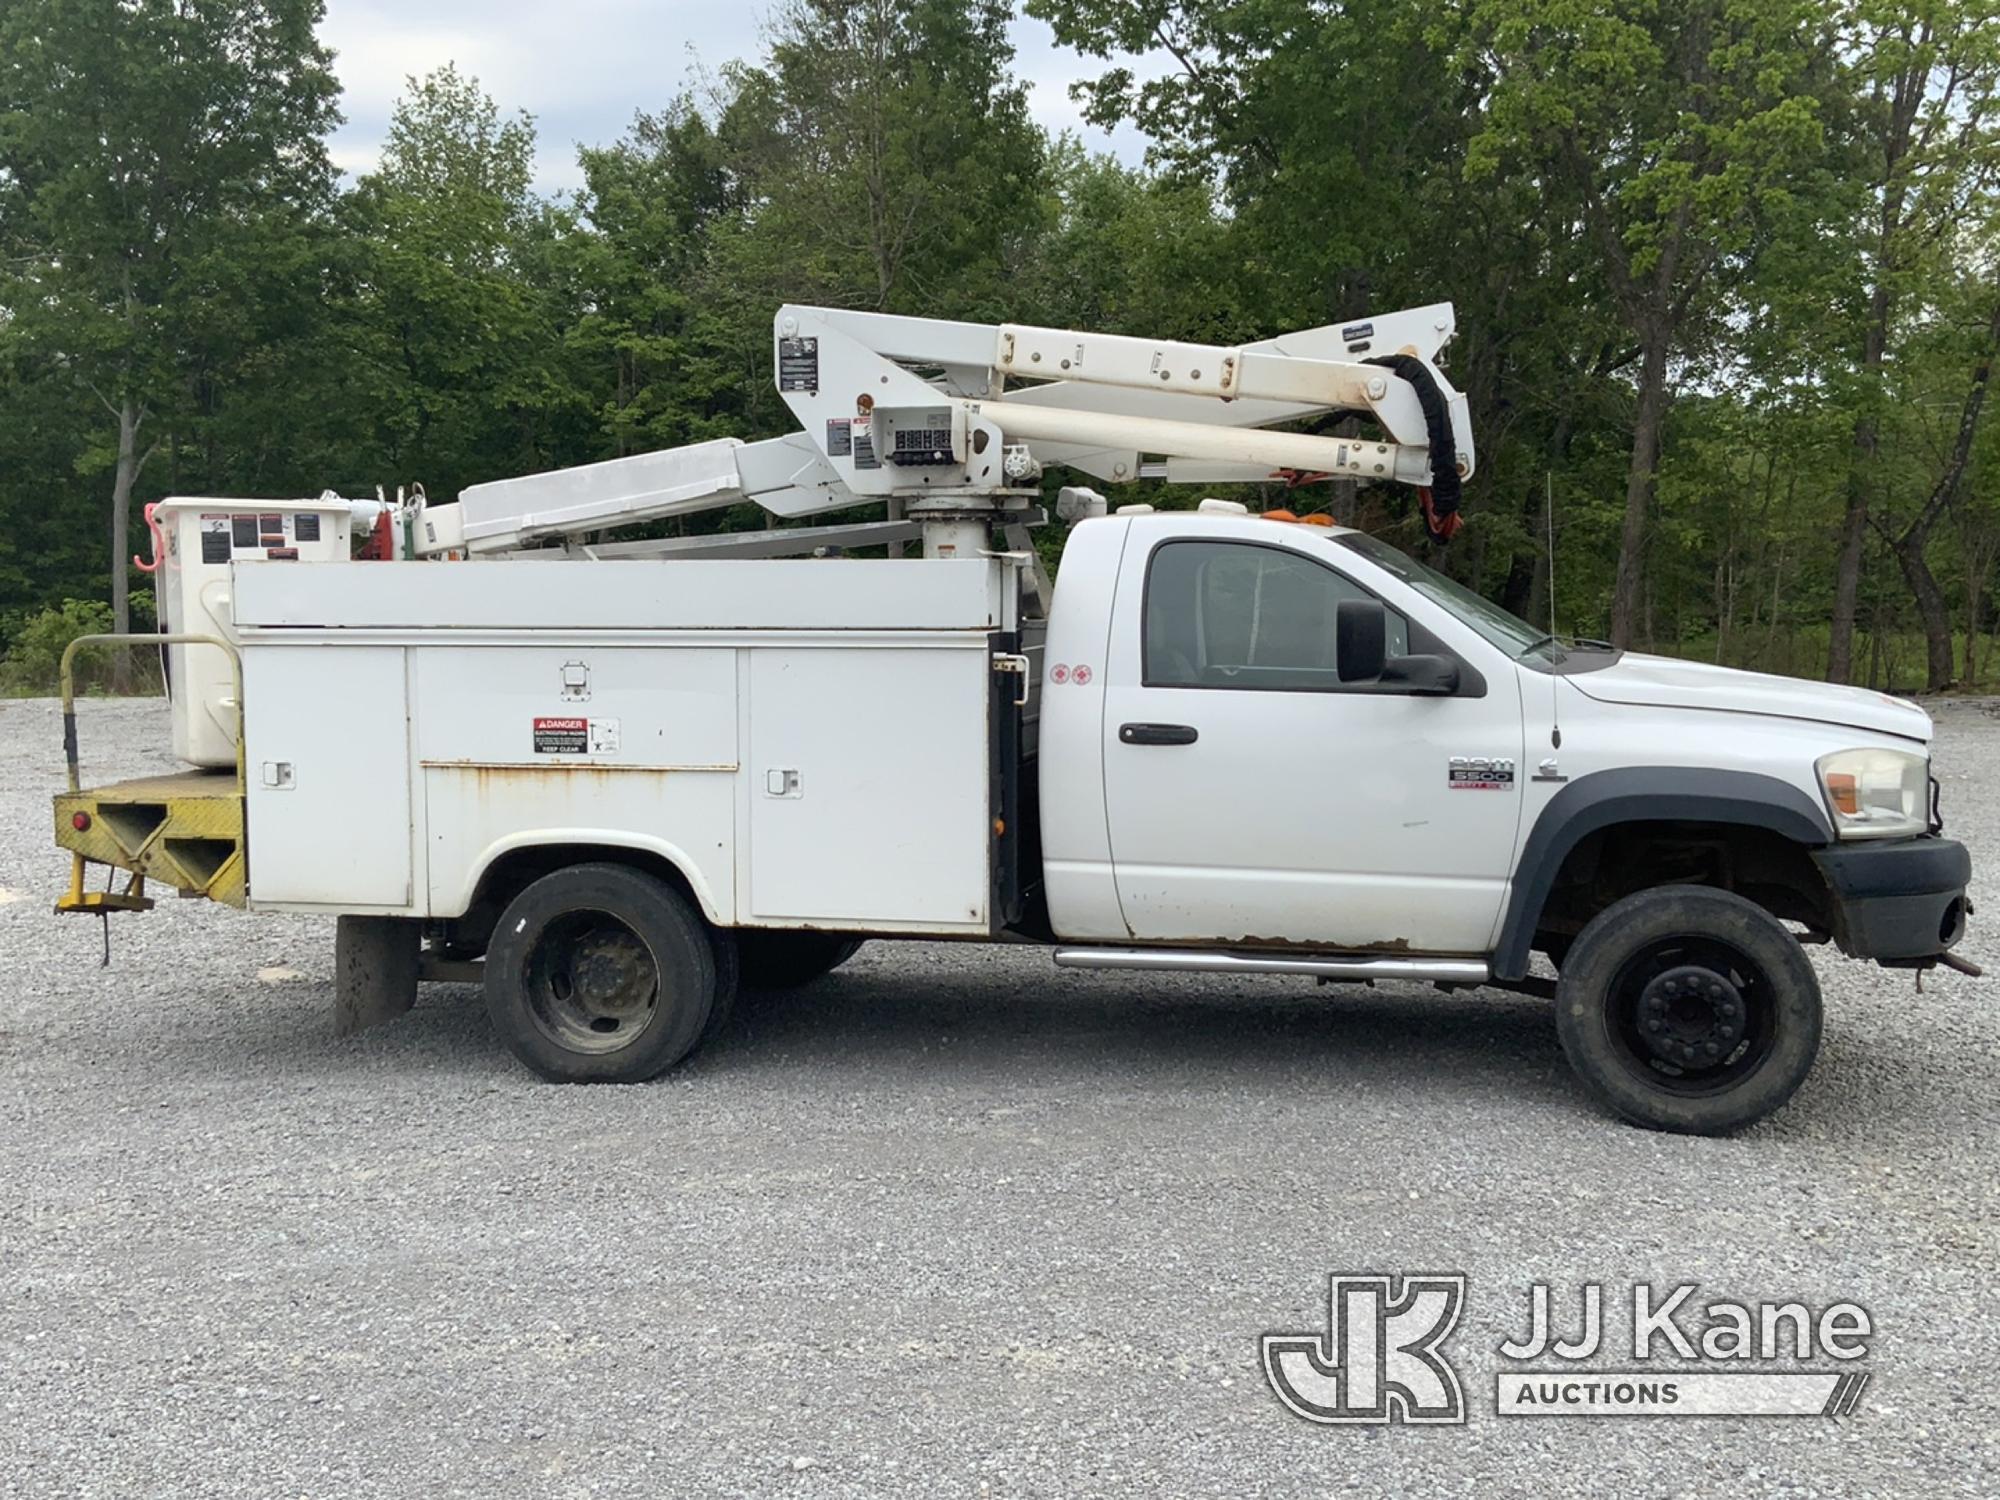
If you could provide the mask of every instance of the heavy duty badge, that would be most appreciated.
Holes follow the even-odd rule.
[[[1511,758],[1454,756],[1449,761],[1448,783],[1451,790],[1510,790],[1515,783],[1515,761]]]

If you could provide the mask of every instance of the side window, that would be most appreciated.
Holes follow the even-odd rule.
[[[1247,543],[1171,542],[1156,548],[1149,562],[1143,640],[1144,681],[1148,686],[1333,691],[1342,689],[1337,673],[1336,610],[1340,601],[1373,597],[1337,571],[1289,550]],[[1387,619],[1387,650],[1392,656],[1408,653],[1408,621],[1391,609]]]

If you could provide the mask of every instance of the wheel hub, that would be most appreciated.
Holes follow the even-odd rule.
[[[1661,972],[1646,984],[1637,1000],[1639,1033],[1648,1051],[1658,1059],[1686,1070],[1720,1065],[1732,1055],[1746,1036],[1748,1011],[1738,987],[1727,975],[1698,965],[1684,965]]]
[[[599,1017],[624,1018],[643,1010],[650,998],[651,976],[646,951],[636,939],[625,933],[599,933],[579,940],[570,959],[569,972],[575,1003],[587,1014]]]

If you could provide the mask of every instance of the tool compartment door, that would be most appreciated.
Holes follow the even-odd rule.
[[[745,765],[749,806],[748,912],[753,922],[984,929],[988,920],[991,880],[989,653],[983,636],[975,646],[759,648],[750,651],[749,753]]]
[[[394,909],[409,908],[412,896],[412,841],[405,653],[402,647],[264,646],[244,652],[249,894],[252,903]]]

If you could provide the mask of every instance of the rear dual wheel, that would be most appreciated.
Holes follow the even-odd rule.
[[[745,930],[737,935],[743,988],[755,990],[780,990],[796,988],[811,983],[846,962],[861,948],[863,941],[823,932],[778,930]]]
[[[1822,1028],[1821,996],[1814,971],[1794,936],[1763,909],[1733,893],[1705,887],[1679,886],[1644,890],[1616,903],[1591,920],[1562,959],[1557,994],[1558,1033],[1574,1070],[1601,1101],[1630,1120],[1659,1130],[1719,1135],[1747,1126],[1781,1108],[1803,1082],[1817,1054]]]
[[[735,956],[730,934],[714,934],[680,893],[644,872],[616,864],[583,864],[557,871],[529,885],[510,903],[495,929],[486,959],[485,997],[493,1025],[517,1059],[546,1079],[565,1082],[636,1083],[655,1077],[682,1060],[721,1025],[734,992]]]

